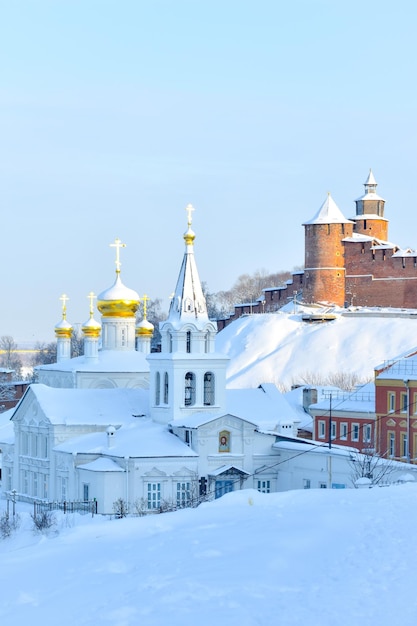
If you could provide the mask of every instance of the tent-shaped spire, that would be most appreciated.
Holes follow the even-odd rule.
[[[318,211],[312,219],[304,223],[303,225],[318,224],[328,224],[337,223],[341,224],[346,223],[353,223],[344,216],[331,196],[329,191],[326,199]]]
[[[191,228],[193,207],[189,204],[186,208],[188,215],[188,228],[184,236],[186,247],[176,287],[171,302],[168,319],[172,326],[177,329],[187,323],[191,323],[198,328],[204,328],[209,321],[205,299],[199,277],[194,255],[194,243],[195,235]]]

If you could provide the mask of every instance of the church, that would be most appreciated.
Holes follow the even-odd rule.
[[[120,251],[124,244],[116,239],[116,277],[113,285],[97,296],[97,308],[101,315],[101,324],[94,319],[94,294],[90,294],[90,317],[82,327],[85,348],[83,357],[70,358],[71,326],[67,319],[66,296],[62,296],[62,318],[55,328],[57,340],[57,363],[38,367],[38,383],[31,385],[16,408],[5,414],[0,431],[3,491],[16,490],[19,498],[28,501],[97,501],[97,512],[111,514],[115,500],[122,498],[130,508],[141,507],[148,511],[158,510],[164,505],[187,506],[200,496],[216,497],[245,485],[267,491],[276,491],[278,474],[275,465],[279,453],[274,447],[278,434],[296,437],[298,417],[274,385],[267,384],[255,389],[226,389],[226,370],[229,358],[215,349],[216,323],[209,319],[194,255],[195,234],[192,229],[192,208],[188,206],[188,229],[184,235],[185,250],[167,320],[160,325],[162,352],[149,353],[153,326],[146,318],[146,299],[143,320],[136,325],[139,295],[121,282]]]
[[[185,250],[167,320],[160,324],[162,343],[160,352],[150,353],[150,342],[154,327],[146,318],[146,298],[143,320],[136,325],[139,295],[121,282],[120,251],[124,245],[116,238],[116,277],[113,285],[97,296],[97,308],[101,315],[101,324],[94,319],[94,294],[90,294],[90,316],[82,327],[85,347],[83,356],[70,358],[72,325],[67,321],[66,296],[62,296],[62,318],[55,328],[57,339],[57,363],[38,367],[39,382],[31,385],[15,408],[2,414],[0,425],[0,443],[3,493],[13,491],[18,499],[27,502],[92,503],[99,514],[113,514],[116,501],[124,501],[127,511],[146,513],[187,506],[243,488],[254,488],[265,493],[302,488],[350,488],[350,450],[342,446],[328,446],[298,437],[299,415],[273,384],[261,384],[257,388],[229,389],[226,385],[226,374],[229,358],[216,350],[216,323],[209,319],[194,254],[195,233],[191,229],[193,208],[189,204],[187,229],[184,235]],[[399,464],[397,474],[404,472],[404,464]]]

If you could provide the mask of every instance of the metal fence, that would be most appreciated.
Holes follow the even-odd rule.
[[[37,501],[33,502],[34,508],[34,515],[42,513],[46,511],[54,511],[58,510],[64,512],[64,514],[69,513],[76,513],[87,514],[91,513],[92,515],[97,514],[97,500],[90,501],[71,501],[55,502]]]

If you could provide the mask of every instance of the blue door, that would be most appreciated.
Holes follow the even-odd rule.
[[[233,491],[233,480],[216,480],[215,487],[215,499],[219,498],[225,494]]]

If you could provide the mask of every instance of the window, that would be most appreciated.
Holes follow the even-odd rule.
[[[188,443],[186,444],[191,445],[192,441],[192,431],[188,430],[185,430],[185,443]]]
[[[173,347],[173,343],[172,336],[171,332],[168,332],[167,336],[168,340],[168,352],[171,353],[172,353]]]
[[[187,331],[186,336],[186,351],[187,353],[191,353],[191,332],[189,331]]]
[[[320,482],[319,484],[319,488],[322,489],[327,489],[327,483],[323,482]]]
[[[147,502],[149,510],[154,510],[160,508],[161,498],[161,483],[148,483],[147,488]]]
[[[333,421],[331,423],[331,438],[332,440],[336,438],[336,423],[337,422]]]
[[[205,353],[209,353],[210,351],[210,336],[209,332],[206,332],[205,339]]]
[[[155,402],[156,406],[159,406],[160,404],[160,374],[158,371],[155,376]]]
[[[164,377],[164,404],[168,404],[169,394],[169,381],[168,374],[169,373],[165,372]]]
[[[24,470],[23,473],[23,492],[24,494],[28,494],[28,486],[29,482],[28,474],[29,474],[27,470]]]
[[[177,482],[177,498],[176,496],[177,503],[177,507],[184,507],[188,506],[191,502],[191,482]]]
[[[211,372],[206,372],[204,375],[204,405],[209,406],[214,405],[215,401],[214,386],[214,374]]]
[[[407,433],[402,433],[401,436],[401,456],[405,458],[406,459],[408,459],[408,437]]]
[[[270,493],[270,480],[258,480],[257,483],[257,490],[262,493]]]
[[[306,489],[310,489],[311,487],[311,480],[309,479],[303,479],[303,488]]]
[[[45,474],[43,476],[43,498],[46,499],[48,498],[48,476],[49,475]]]
[[[414,393],[413,395],[412,406],[410,407],[410,411],[412,414],[416,414],[417,412],[417,393]]]
[[[391,413],[395,412],[395,393],[393,392],[388,392],[388,412]]]
[[[395,457],[395,433],[391,431],[388,434],[388,453],[390,457]]]
[[[320,439],[324,439],[326,434],[326,426],[325,421],[321,420],[318,423],[318,438]]]
[[[407,392],[401,392],[400,397],[400,403],[401,409],[400,409],[402,413],[407,413],[408,411]]]
[[[89,484],[85,483],[83,483],[83,499],[86,503],[89,499]]]
[[[38,475],[35,471],[33,475],[33,496],[37,497],[38,495]]]
[[[185,406],[193,406],[195,403],[196,389],[196,385],[195,374],[191,372],[187,372],[185,376],[185,385],[184,402]]]
[[[343,440],[347,440],[348,426],[348,424],[346,423],[341,423],[340,426],[340,439]]]
[[[27,455],[28,453],[28,433],[24,432],[22,432],[21,440],[22,442],[22,453],[23,455]]]
[[[369,443],[370,441],[371,443],[371,437],[372,431],[371,424],[365,424],[363,427],[363,442]]]
[[[126,344],[126,329],[122,328],[121,331],[121,345],[123,348]]]
[[[352,423],[352,429],[351,433],[352,441],[359,441],[359,425],[358,423],[354,423],[353,425]]]

